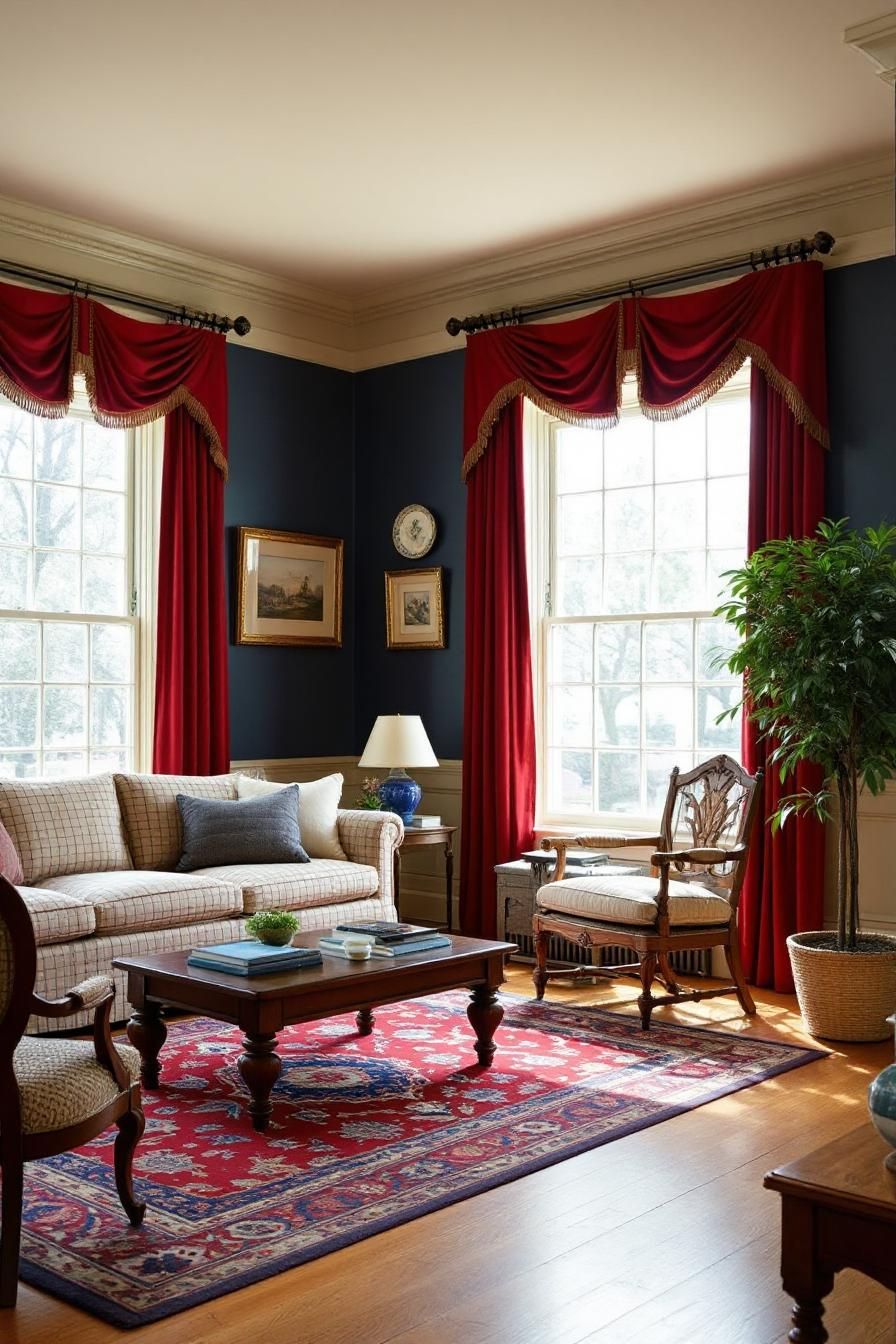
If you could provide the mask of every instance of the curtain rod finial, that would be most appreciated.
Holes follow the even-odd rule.
[[[812,239],[814,250],[824,255],[829,255],[833,250],[836,241],[833,235],[826,231],[817,231]]]
[[[233,320],[233,329],[237,335],[241,337],[247,335],[251,329],[251,323],[247,317],[240,315]]]

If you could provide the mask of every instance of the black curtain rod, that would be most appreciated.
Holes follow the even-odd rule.
[[[463,332],[469,334],[488,329],[522,324],[534,319],[616,298],[636,296],[650,290],[694,283],[733,271],[756,270],[796,261],[803,261],[816,253],[827,255],[832,251],[836,239],[829,233],[819,230],[810,241],[804,238],[768,249],[720,260],[695,269],[685,269],[652,276],[595,291],[566,296],[537,306],[519,307],[483,314],[468,316],[462,319],[452,317],[446,323],[446,331],[453,337]]]
[[[85,297],[97,298],[155,314],[175,323],[194,328],[211,330],[223,334],[232,330],[241,338],[251,330],[251,322],[243,315],[232,320],[228,317],[154,300],[128,292],[92,284],[37,268],[23,266],[0,259],[0,273]]]

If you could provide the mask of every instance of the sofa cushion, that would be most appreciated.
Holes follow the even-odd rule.
[[[73,896],[51,889],[27,888],[19,886],[17,890],[28,908],[35,936],[35,941],[38,946],[52,945],[91,936],[95,930],[95,917],[93,905],[86,898]]]
[[[42,781],[0,780],[0,819],[12,838],[22,862],[24,886],[39,885],[47,879],[72,873],[123,870],[132,866],[126,843],[112,774],[104,774],[81,779]]]
[[[184,849],[177,866],[177,871],[186,872],[229,864],[254,863],[305,863],[310,860],[300,841],[298,817],[298,786],[293,785],[272,795],[243,800],[211,800],[179,794],[176,801],[181,815]]]
[[[575,917],[632,925],[649,925],[655,922],[659,880],[651,877],[623,876],[567,879],[545,885],[537,892],[536,903],[539,910],[559,912]],[[730,920],[731,908],[727,899],[695,883],[669,881],[669,915],[671,925],[684,926],[724,924]]]
[[[183,850],[181,820],[176,801],[178,793],[208,799],[233,799],[237,797],[235,775],[211,776],[194,776],[115,774],[114,781],[134,868],[143,870],[170,871],[175,869]]]
[[[212,877],[242,890],[243,910],[248,914],[261,910],[280,909],[290,910],[341,903],[370,897],[378,892],[379,880],[377,870],[367,865],[331,860],[312,860],[304,864],[267,864],[225,865],[206,868],[194,874]]]
[[[344,779],[340,772],[316,780],[299,782],[298,817],[302,845],[311,858],[348,860],[340,841],[338,825],[338,812]],[[236,782],[239,799],[253,798],[280,791],[288,785],[241,775]]]
[[[206,876],[139,871],[83,874],[57,879],[55,885],[60,892],[89,901],[94,910],[97,935],[103,935],[176,927],[240,914],[243,902],[237,886]]]

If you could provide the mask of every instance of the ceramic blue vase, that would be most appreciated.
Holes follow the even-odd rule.
[[[869,1087],[868,1102],[872,1120],[879,1133],[896,1150],[896,1063],[884,1069],[873,1081]],[[896,1151],[889,1154],[885,1160],[886,1167],[896,1175]],[[896,1028],[896,1014],[888,1019]]]
[[[422,797],[422,790],[419,784],[407,775],[403,768],[393,768],[388,776],[379,787],[379,795],[384,810],[399,814],[405,825],[409,825]]]

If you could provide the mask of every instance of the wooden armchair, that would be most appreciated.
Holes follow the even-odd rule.
[[[636,976],[643,986],[638,1001],[643,1029],[649,1029],[652,1010],[657,1004],[702,999],[735,992],[746,1014],[757,1011],[743,975],[737,936],[737,910],[760,793],[762,772],[753,777],[729,756],[719,755],[686,773],[673,769],[658,835],[598,834],[543,839],[542,849],[556,849],[557,861],[551,880],[537,892],[533,929],[536,946],[536,966],[533,975],[537,996],[541,1000],[549,977],[579,978]],[[570,880],[565,877],[566,851],[575,847],[614,849],[629,846],[657,846],[651,858],[652,877],[597,875]],[[677,980],[668,958],[677,950],[704,949],[722,947],[734,984],[706,990],[685,989]],[[630,949],[639,960],[626,965],[547,969],[548,943],[553,933],[585,947],[620,946]],[[650,987],[657,977],[669,992],[654,997]]]
[[[65,1152],[91,1140],[115,1122],[118,1128],[114,1158],[116,1184],[121,1203],[133,1227],[141,1224],[146,1206],[134,1200],[131,1175],[133,1154],[145,1126],[139,1084],[140,1055],[131,1046],[114,1046],[109,1026],[114,990],[111,978],[98,975],[82,982],[60,1000],[47,1000],[34,993],[37,951],[29,912],[17,890],[0,876],[0,1177],[3,1183],[0,1210],[0,1307],[12,1307],[16,1304],[22,1210],[24,1162]],[[31,1014],[63,1020],[87,1008],[96,1008],[92,1041],[24,1036]]]

